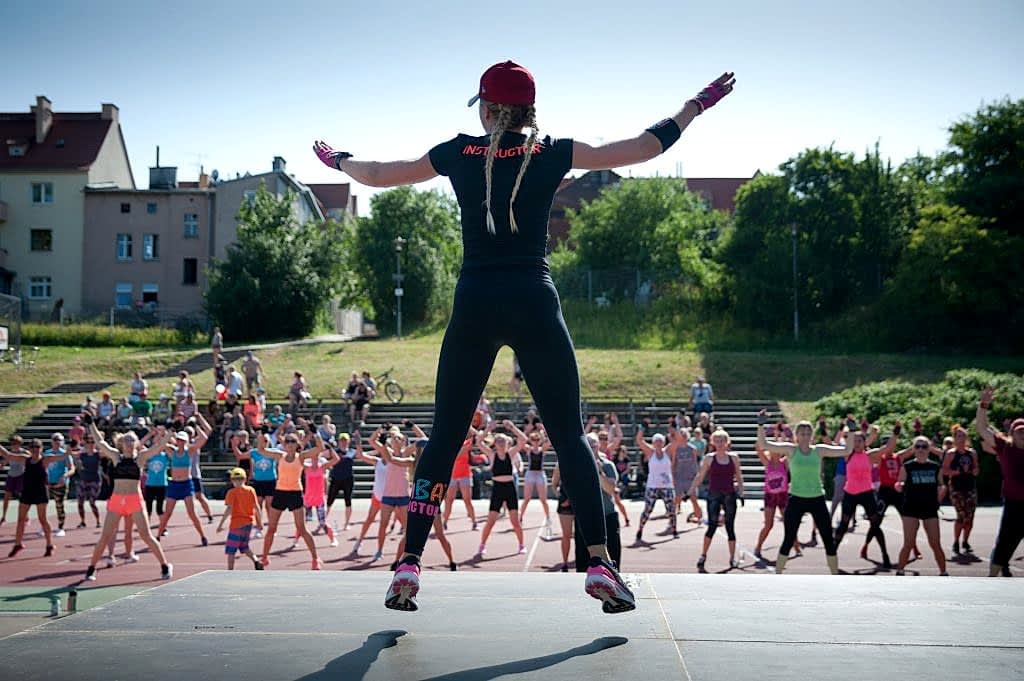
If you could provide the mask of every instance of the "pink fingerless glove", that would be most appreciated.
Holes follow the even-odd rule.
[[[327,166],[336,170],[340,170],[338,165],[339,161],[352,157],[352,153],[337,151],[322,141],[317,141],[314,145],[313,149],[317,156]]]
[[[713,106],[732,91],[733,82],[723,77],[714,81],[708,85],[697,95],[693,99],[700,109],[699,113],[703,113],[707,109]]]

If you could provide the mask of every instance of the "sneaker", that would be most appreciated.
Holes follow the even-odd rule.
[[[566,573],[568,572],[568,565],[567,563],[563,563],[561,567],[561,572]]]
[[[635,538],[635,542],[637,543],[641,543],[642,541],[642,531],[638,530],[636,533]]]
[[[704,555],[700,555],[697,561],[697,569],[699,570],[703,570],[705,566],[706,560],[706,556]]]
[[[96,581],[96,570],[95,566],[89,566],[84,579],[88,581]]]
[[[337,547],[339,544],[338,540],[335,536],[335,538],[332,538],[329,544],[329,546],[333,547]]]
[[[161,571],[161,575],[163,580],[170,580],[173,575],[173,565],[169,563],[162,566]]]
[[[259,539],[263,538],[263,534],[261,530],[260,529],[256,529],[254,533],[254,538]]]
[[[882,565],[883,569],[888,570],[892,569],[893,566],[888,556],[884,556]]]
[[[291,544],[288,549],[290,551],[296,549],[298,545],[298,539],[293,539],[292,543]]]
[[[520,543],[518,551],[518,555],[522,555],[526,553],[526,550],[525,545],[521,544]]]
[[[734,569],[739,568],[740,562],[734,559],[730,559],[729,564],[731,569]]]
[[[414,557],[407,557],[400,562],[388,590],[385,601],[385,606],[390,609],[400,610],[409,612],[418,610],[418,606],[415,600],[419,589],[419,579],[420,569],[419,560]]]
[[[140,557],[134,551],[127,556],[127,561],[132,563],[136,563],[140,561]]]
[[[98,529],[100,529],[102,527],[102,523],[98,521],[97,520],[96,527]]]
[[[214,520],[213,516],[212,515],[208,515],[208,524],[212,524]]]
[[[381,559],[382,557],[382,551],[378,550],[374,554],[371,562],[375,562]]]
[[[966,553],[972,554],[973,550],[970,544],[966,541],[964,541],[962,545],[963,551]]]
[[[258,571],[260,571],[264,570],[264,566],[263,565],[258,559],[254,559],[254,569]]]
[[[45,533],[44,533],[43,529],[39,528],[35,533],[37,537],[43,537]]]
[[[56,537],[62,537],[66,536],[66,532],[63,528],[59,528],[55,534]]]
[[[960,543],[955,541],[952,546],[952,554],[955,555],[959,555],[960,553]],[[965,546],[966,548],[966,544],[965,542]]]
[[[104,560],[105,560],[105,566],[108,568],[112,568],[116,566],[116,559],[112,556],[106,556]]]
[[[902,569],[898,569],[895,571],[895,575],[898,576],[903,576],[905,575],[905,571]]]
[[[455,572],[458,568],[457,563],[453,562],[450,562],[449,567],[450,567],[450,571]]]
[[[481,544],[478,549],[477,555],[483,557],[486,553],[486,548],[485,544]]]
[[[84,522],[80,522],[76,527],[76,529],[82,529],[87,527],[86,523],[83,521]]]
[[[948,571],[942,571],[939,576],[941,576],[948,577],[949,575]]]
[[[585,584],[585,590],[588,595],[602,601],[602,611],[609,614],[626,612],[634,610],[636,606],[634,595],[618,574],[614,564],[597,557],[592,557],[588,566]]]
[[[477,521],[474,520],[472,523],[472,531],[477,531],[478,527],[478,525]]]
[[[44,557],[49,557],[53,555],[54,550],[54,546],[52,545],[48,545],[45,550],[44,555]]]
[[[21,544],[15,544],[11,549],[7,557],[13,557],[23,550],[24,546]]]
[[[209,543],[207,538],[205,536],[201,536],[201,544],[203,547],[207,547]]]

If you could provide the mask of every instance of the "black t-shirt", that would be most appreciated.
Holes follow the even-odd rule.
[[[440,174],[449,177],[460,206],[464,252],[464,269],[476,269],[502,265],[545,265],[548,220],[553,196],[572,165],[573,140],[569,139],[553,139],[547,136],[537,142],[517,194],[514,208],[518,233],[512,233],[509,218],[509,202],[514,184],[524,158],[526,136],[518,133],[504,133],[493,164],[491,212],[495,225],[495,235],[490,234],[487,227],[485,164],[490,135],[475,137],[462,134],[431,149],[428,156],[434,168]]]
[[[941,467],[937,462],[930,460],[920,463],[912,459],[903,464],[906,475],[904,490],[904,510],[908,513],[916,513],[938,509],[938,489]]]
[[[951,469],[960,473],[949,478],[954,491],[968,493],[975,489],[976,485],[976,481],[973,472],[974,460],[972,454],[974,450],[968,449],[963,452],[952,451]]]

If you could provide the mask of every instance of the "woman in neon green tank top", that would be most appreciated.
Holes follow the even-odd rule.
[[[788,502],[784,515],[784,537],[776,564],[775,572],[780,575],[785,567],[789,552],[796,538],[798,528],[804,514],[810,513],[821,534],[829,569],[832,574],[838,574],[837,548],[831,530],[830,519],[821,478],[821,462],[823,457],[836,458],[849,455],[852,450],[852,439],[848,439],[848,445],[844,447],[824,444],[812,445],[813,428],[809,421],[801,421],[795,429],[796,443],[768,441],[765,437],[763,426],[766,417],[764,409],[758,414],[757,447],[763,451],[775,452],[786,456],[789,462],[790,485]]]

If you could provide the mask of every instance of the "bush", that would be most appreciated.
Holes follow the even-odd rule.
[[[22,327],[22,346],[118,347],[149,347],[187,345],[194,342],[194,331],[188,328],[178,329],[157,326],[142,328],[134,328],[96,324],[63,324],[24,323]]]
[[[914,384],[898,381],[885,381],[853,387],[825,397],[815,403],[818,414],[829,419],[832,429],[849,413],[879,425],[883,434],[890,433],[897,419],[903,424],[899,446],[909,446],[914,434],[912,426],[915,418],[921,418],[924,434],[940,443],[943,438],[950,434],[952,425],[957,424],[967,427],[972,439],[972,447],[979,452],[982,470],[979,482],[979,494],[987,501],[998,501],[1001,475],[995,458],[982,452],[981,442],[973,426],[980,390],[988,384],[996,388],[996,399],[988,418],[994,427],[1003,428],[1003,421],[1024,414],[1024,377],[1013,374],[997,374],[977,369],[960,369],[947,372],[942,382],[930,384]]]

